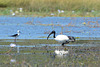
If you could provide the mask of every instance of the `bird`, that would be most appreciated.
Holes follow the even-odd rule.
[[[11,37],[15,37],[14,41],[15,43],[16,44],[12,43],[11,42],[10,47],[15,48],[13,47],[17,47],[17,53],[19,53],[19,48],[17,44],[16,43],[16,36],[17,38],[20,34],[21,33],[20,30],[17,30],[17,34],[11,35],[9,36]],[[9,49],[11,50],[7,51],[8,54],[12,49]]]
[[[9,37],[15,37],[15,41],[14,39],[16,45],[16,36],[17,38],[20,34],[21,33],[20,30],[17,30],[17,34],[12,35]]]
[[[53,35],[54,40],[59,41],[57,42],[62,43],[62,46],[64,46],[64,44],[68,44],[70,42],[75,42],[75,38],[72,36],[67,36],[62,34],[60,35],[55,36],[56,32],[54,30],[48,35],[47,39],[47,41],[49,37],[52,33]]]
[[[17,34],[11,35],[11,37],[18,37],[20,34],[20,30],[17,30]]]

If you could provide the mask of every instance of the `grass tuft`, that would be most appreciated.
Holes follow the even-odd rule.
[[[72,10],[79,11],[87,11],[96,10],[100,10],[99,6],[100,6],[99,2],[100,4],[100,0],[73,0],[75,1],[71,0],[60,0],[62,1],[56,0],[0,0],[0,7],[22,7],[28,11],[39,11],[40,12],[45,11],[46,12],[51,11],[55,11],[59,9],[63,10],[72,11]]]

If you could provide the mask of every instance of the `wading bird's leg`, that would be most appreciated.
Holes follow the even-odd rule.
[[[67,40],[65,44],[68,44],[70,42],[68,41]]]
[[[67,43],[62,43],[63,49],[65,52],[67,49],[68,48],[63,45]]]
[[[70,42],[68,41],[64,42],[66,43],[62,43],[62,46],[66,48],[64,48],[65,52],[67,49],[68,48],[64,46],[64,44],[68,44]]]
[[[70,42],[68,41],[64,42],[66,43],[62,43],[63,48],[64,46],[64,44],[68,44]]]
[[[15,45],[16,43],[16,36],[14,42],[15,40]]]
[[[62,43],[63,48],[64,46],[64,44],[66,43]]]

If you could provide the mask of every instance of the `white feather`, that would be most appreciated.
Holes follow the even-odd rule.
[[[55,40],[61,43],[63,43],[69,40],[69,38],[65,35],[57,35],[55,39],[54,37]]]

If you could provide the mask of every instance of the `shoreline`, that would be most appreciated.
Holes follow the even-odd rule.
[[[28,45],[29,43],[29,45],[42,44],[61,44],[56,41],[52,39],[48,40],[44,39],[17,39],[16,43],[21,45],[25,44],[23,45]],[[68,44],[84,44],[82,43],[87,44],[100,44],[100,40],[76,40],[76,42],[71,42]],[[0,39],[0,44],[3,45],[9,45],[11,43],[15,43],[13,41],[15,40],[12,39]]]

